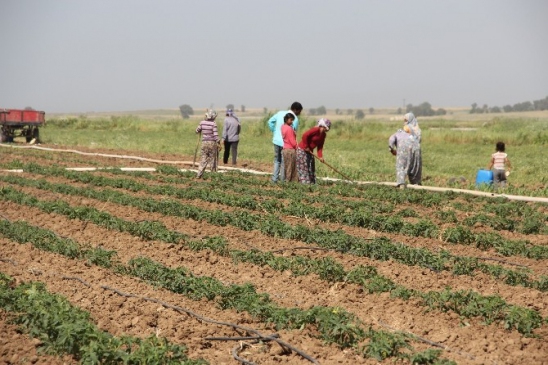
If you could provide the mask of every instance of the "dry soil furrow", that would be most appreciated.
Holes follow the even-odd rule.
[[[413,301],[392,300],[388,295],[365,295],[358,286],[339,284],[331,285],[313,276],[292,278],[288,273],[281,274],[267,268],[260,268],[245,264],[234,266],[229,259],[205,252],[194,254],[172,245],[141,242],[134,238],[128,237],[126,242],[131,242],[131,246],[126,247],[127,253],[123,253],[125,244],[116,245],[121,258],[133,255],[137,252],[158,260],[168,266],[184,265],[196,273],[215,277],[226,283],[239,283],[252,282],[259,292],[269,292],[275,301],[287,306],[298,306],[302,308],[318,305],[340,306],[358,315],[364,322],[376,325],[380,319],[401,330],[410,330],[419,335],[425,336],[451,347],[459,348],[469,352],[474,350],[479,337],[485,346],[476,356],[485,352],[496,354],[501,350],[495,343],[503,338],[509,341],[498,345],[503,347],[516,346],[512,351],[521,351],[523,337],[515,331],[508,332],[499,327],[482,325],[479,320],[467,320],[471,325],[462,326],[462,321],[454,313],[424,313],[424,307],[420,307]],[[116,242],[120,234],[115,232],[101,232],[100,228],[88,224],[85,230],[91,230],[100,241],[90,242],[95,245],[102,244],[107,249],[115,249],[109,242]],[[54,223],[60,229],[58,235],[70,234],[77,226],[75,222],[67,232],[61,227],[68,227],[70,222],[63,223],[63,216]],[[530,343],[529,339],[524,339],[536,350],[540,343]],[[181,253],[169,252],[172,248],[181,249]],[[100,240],[110,234],[111,240]]]

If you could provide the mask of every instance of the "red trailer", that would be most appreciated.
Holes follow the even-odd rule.
[[[27,143],[35,143],[39,141],[39,128],[45,124],[45,112],[29,109],[0,109],[0,142],[13,142],[13,138],[19,136],[24,136]]]

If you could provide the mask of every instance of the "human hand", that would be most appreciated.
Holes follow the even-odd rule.
[[[397,151],[395,149],[391,149],[390,151],[392,155],[396,156],[397,155]]]

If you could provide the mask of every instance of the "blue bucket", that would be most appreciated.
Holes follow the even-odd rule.
[[[476,186],[478,186],[482,184],[486,184],[491,185],[493,182],[493,172],[490,170],[486,170],[480,169],[477,174],[476,181]]]

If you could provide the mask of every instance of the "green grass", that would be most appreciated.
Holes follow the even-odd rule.
[[[419,118],[423,134],[423,185],[447,186],[450,178],[464,176],[467,181],[462,188],[474,188],[475,179],[478,169],[486,167],[497,141],[504,141],[507,147],[506,151],[514,167],[513,173],[509,178],[510,187],[506,192],[547,196],[548,171],[545,167],[548,162],[548,157],[544,150],[548,142],[548,114],[536,117],[494,116],[472,121],[468,115],[441,118]],[[91,148],[123,149],[134,155],[140,152],[171,153],[193,156],[197,143],[197,136],[194,131],[200,120],[200,115],[185,120],[175,117],[168,119],[143,116],[124,115],[89,119],[84,116],[61,119],[50,119],[41,131],[42,142],[47,145],[80,146]],[[395,181],[394,158],[388,151],[387,144],[389,136],[402,125],[400,121],[390,121],[386,118],[368,116],[365,120],[360,121],[334,116],[332,128],[328,135],[324,149],[324,157],[328,163],[352,179],[375,181]],[[261,117],[242,118],[242,131],[239,149],[239,159],[270,163],[272,159],[271,133],[266,124],[267,116]],[[298,136],[315,123],[312,117],[302,115]],[[318,176],[341,177],[324,165],[318,164]],[[222,129],[223,115],[218,118],[218,126]]]

